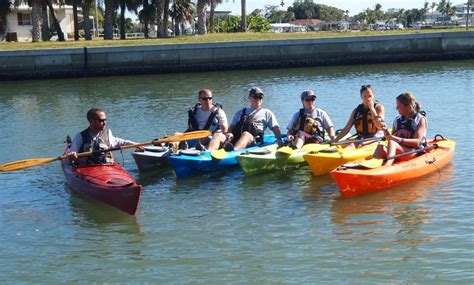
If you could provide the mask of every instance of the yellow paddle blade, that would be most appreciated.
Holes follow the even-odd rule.
[[[278,148],[276,152],[276,155],[285,156],[289,156],[293,154],[293,149],[291,147],[287,146],[283,146],[283,147]]]
[[[371,169],[381,167],[384,161],[384,159],[381,159],[374,158],[367,160],[363,160],[358,163],[360,167],[369,168]]]
[[[22,160],[15,161],[0,165],[0,172],[14,171],[28,168],[39,165],[45,164],[54,161],[61,159],[59,157],[55,157],[53,158],[38,158]]]
[[[227,157],[227,151],[226,153],[225,149],[221,148],[222,149],[214,150],[211,152],[211,157],[218,160],[221,160]]]

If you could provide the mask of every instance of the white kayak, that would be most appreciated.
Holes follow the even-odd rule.
[[[170,148],[161,146],[147,146],[143,152],[133,152],[132,155],[140,171],[144,171],[169,166],[169,162],[168,158],[172,151]]]

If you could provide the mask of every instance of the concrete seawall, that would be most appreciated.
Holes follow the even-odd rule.
[[[20,51],[0,51],[0,80],[94,76],[126,74],[163,73],[178,72],[264,68],[373,63],[455,59],[474,59],[474,31],[458,32],[356,37],[267,41],[240,42],[174,45],[162,45],[127,47],[85,48]]]

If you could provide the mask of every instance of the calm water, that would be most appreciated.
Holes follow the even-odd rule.
[[[278,172],[246,178],[238,168],[223,174],[177,180],[171,170],[158,170],[151,173],[139,173],[128,151],[118,158],[144,188],[137,216],[130,216],[69,191],[58,162],[21,171],[0,174],[0,283],[30,282],[51,283],[65,282],[132,283],[312,283],[324,281],[335,283],[474,283],[473,158],[472,133],[474,82],[474,61],[461,61],[289,69],[38,81],[0,82],[0,163],[27,158],[58,156],[63,152],[65,136],[86,128],[85,112],[92,106],[100,106],[108,110],[109,124],[116,135],[138,141],[147,141],[178,130],[184,130],[187,118],[186,111],[195,104],[197,90],[206,87],[210,88],[229,116],[247,103],[246,90],[256,84],[266,92],[265,106],[273,110],[282,126],[286,126],[294,112],[300,108],[299,94],[306,88],[313,88],[318,96],[317,105],[328,111],[338,129],[343,127],[351,111],[360,102],[358,91],[361,84],[372,84],[379,100],[385,105],[387,121],[392,121],[396,114],[394,97],[404,91],[411,91],[418,97],[429,117],[429,137],[439,133],[458,142],[456,154],[452,163],[441,171],[409,185],[354,199],[340,199],[336,186],[329,176],[314,178],[306,167],[295,171]]]

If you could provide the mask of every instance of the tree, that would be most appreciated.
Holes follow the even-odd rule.
[[[113,38],[113,32],[114,27],[113,25],[114,19],[114,15],[116,4],[115,0],[104,0],[105,4],[105,13],[104,34],[104,39],[107,40],[112,40]]]
[[[163,0],[163,22],[164,32],[164,36],[167,37],[169,36],[168,31],[168,25],[169,13],[170,7],[169,9],[170,4],[170,0]]]
[[[198,0],[197,3],[198,24],[198,34],[203,35],[207,33],[206,28],[206,0]]]
[[[157,33],[157,37],[162,38],[166,37],[165,28],[163,24],[164,5],[163,0],[154,0],[154,4],[156,8],[156,13]]]
[[[45,0],[48,7],[53,21],[53,25],[56,30],[58,37],[58,41],[63,42],[61,41],[65,41],[65,37],[58,20],[57,19],[55,11],[52,4],[51,0]]]
[[[470,9],[472,8],[469,8],[473,5],[474,1],[474,0],[468,0],[466,4],[467,6],[466,24],[466,30],[470,29],[469,28],[469,26],[470,20],[469,22],[470,13]]]
[[[174,31],[175,35],[180,35],[184,30],[184,26],[181,24],[186,21],[190,23],[194,21],[194,14],[196,9],[193,3],[189,0],[174,0],[171,11],[170,15],[171,15],[174,21]]]
[[[7,24],[7,17],[13,10],[13,4],[9,1],[11,0],[0,0],[0,35],[2,35],[6,32]]]
[[[91,35],[92,26],[89,18],[91,6],[92,6],[92,0],[83,0],[82,5],[84,29],[85,37],[86,40],[92,40],[92,33]]]
[[[209,29],[211,33],[215,33],[215,9],[217,6],[217,5],[222,3],[224,1],[222,0],[209,0],[210,8],[209,26]]]
[[[149,39],[149,25],[152,21],[154,13],[153,14],[154,7],[155,6],[151,4],[150,5],[149,0],[143,0],[143,6],[142,10],[138,13],[138,17],[140,21],[140,23],[143,23],[144,27],[144,35],[145,39]]]
[[[241,22],[240,31],[242,32],[246,32],[247,30],[247,23],[246,6],[246,0],[241,0]]]
[[[31,0],[32,10],[32,42],[36,42],[40,41],[41,37],[41,30],[43,22],[42,11],[42,3],[41,5],[42,0]]]
[[[126,40],[126,21],[125,14],[126,10],[132,11],[136,14],[138,13],[137,10],[138,8],[141,4],[141,0],[118,0],[117,4],[118,3],[120,7],[120,39],[124,40],[125,38]]]

